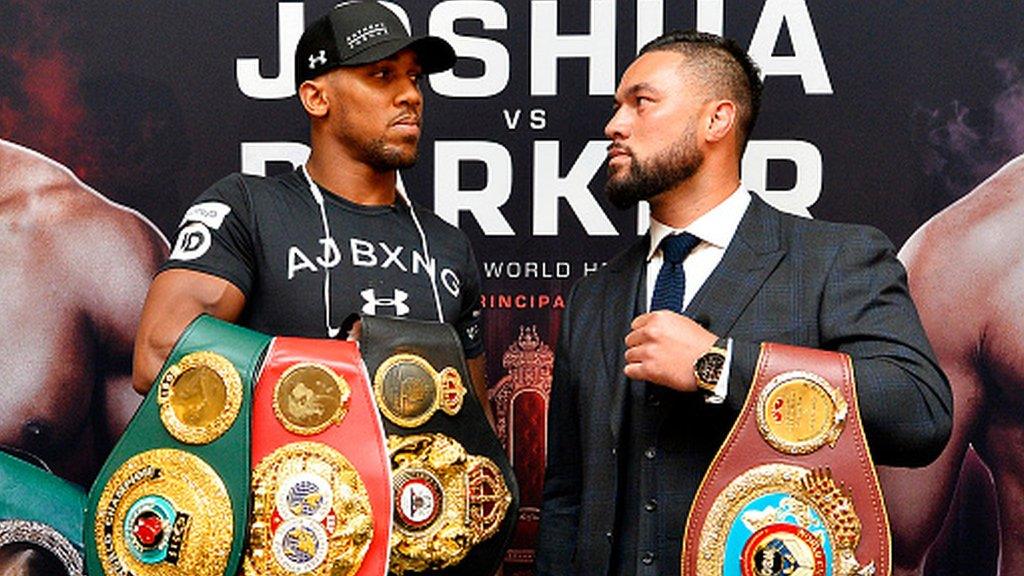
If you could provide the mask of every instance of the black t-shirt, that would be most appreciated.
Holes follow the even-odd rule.
[[[327,236],[320,209],[300,169],[279,176],[265,177],[232,174],[207,189],[184,215],[172,253],[162,269],[191,269],[221,277],[239,288],[247,298],[240,324],[269,334],[311,337],[330,337],[328,326],[337,330],[352,313],[438,320],[431,276],[434,266],[437,292],[445,321],[456,327],[467,357],[475,357],[483,350],[480,329],[480,279],[474,256],[465,234],[427,210],[416,206],[416,214],[425,233],[430,262],[425,256],[421,238],[408,207],[401,199],[388,206],[359,206],[323,189],[325,215],[331,232]]]

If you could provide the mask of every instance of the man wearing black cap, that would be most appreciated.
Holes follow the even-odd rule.
[[[135,347],[134,387],[145,393],[178,336],[190,321],[203,312],[270,334],[312,337],[344,337],[354,314],[384,315],[451,323],[459,333],[480,398],[484,398],[482,345],[479,324],[480,282],[474,256],[465,235],[431,213],[415,207],[397,187],[397,171],[416,162],[424,102],[418,83],[423,75],[452,68],[457,58],[448,42],[436,37],[411,37],[393,11],[372,0],[342,3],[309,26],[300,39],[295,55],[297,94],[310,119],[311,154],[306,165],[286,174],[267,178],[233,174],[211,186],[184,215],[171,256],[150,287]]]

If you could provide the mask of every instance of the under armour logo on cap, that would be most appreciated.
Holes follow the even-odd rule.
[[[404,303],[409,299],[409,294],[396,288],[393,293],[393,298],[377,298],[374,288],[364,290],[360,293],[366,303],[361,309],[362,313],[370,315],[377,315],[379,307],[394,307],[396,316],[406,316],[411,310],[409,306]]]
[[[318,55],[314,56],[315,55],[309,55],[309,67],[311,70],[316,68],[317,64],[324,65],[327,63],[326,50],[320,50]]]
[[[304,81],[313,79],[338,67],[370,64],[390,57],[405,49],[413,50],[424,74],[450,69],[456,63],[456,56],[451,45],[442,38],[434,36],[411,36],[405,24],[394,11],[376,0],[354,0],[337,5],[329,12],[309,25],[300,38],[295,53],[295,86],[300,86]]]

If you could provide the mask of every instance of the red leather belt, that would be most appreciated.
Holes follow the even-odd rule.
[[[849,357],[843,354],[777,344],[763,344],[752,386],[741,414],[705,476],[689,513],[682,549],[682,575],[687,576],[769,576],[798,573],[810,576],[877,574],[890,574],[890,535],[883,500],[859,416],[853,370]]]
[[[373,576],[386,574],[392,516],[391,478],[383,430],[357,345],[352,342],[281,337],[274,339],[254,393],[252,454],[253,470],[253,517],[245,566],[247,574],[316,574]]]

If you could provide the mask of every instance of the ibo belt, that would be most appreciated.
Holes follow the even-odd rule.
[[[202,315],[188,326],[173,349],[158,378],[106,462],[89,493],[84,532],[87,566],[90,574],[154,576],[220,576],[237,572],[242,556],[249,503],[249,443],[251,412],[251,387],[270,337]]]
[[[852,365],[845,354],[764,343],[751,389],[739,418],[705,476],[690,511],[683,542],[682,569],[683,576],[779,576],[791,574],[849,576],[887,575],[890,569],[890,545],[888,524],[878,482],[860,421]]]

